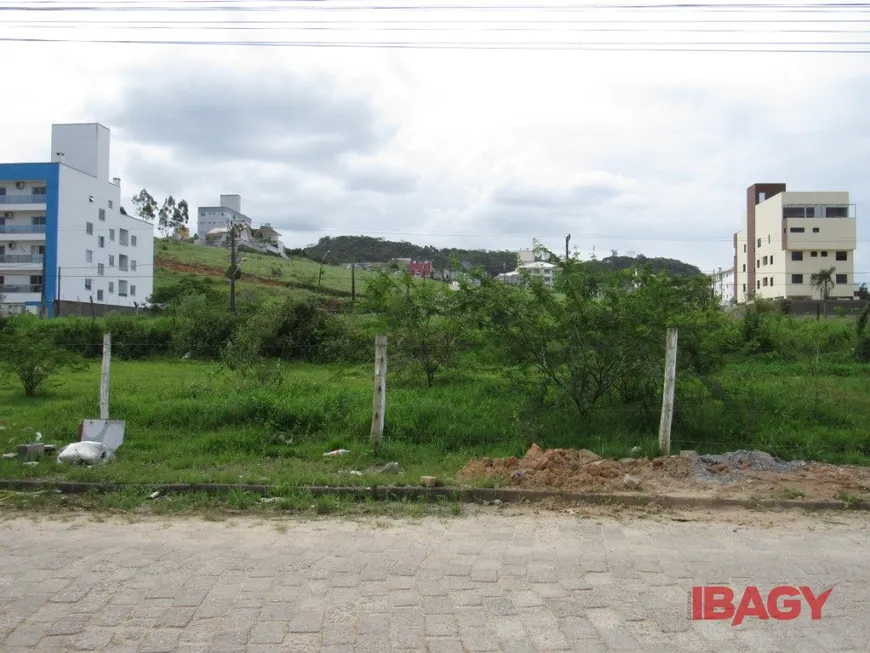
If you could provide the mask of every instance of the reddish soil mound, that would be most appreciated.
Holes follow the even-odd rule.
[[[181,263],[177,261],[166,259],[156,259],[156,265],[160,268],[173,271],[213,277],[226,277],[225,271],[210,267],[203,264],[197,264]],[[287,287],[286,283],[273,279],[257,275],[247,274],[243,272],[240,279],[266,285],[282,287]]]
[[[740,452],[709,457],[689,452],[679,456],[617,460],[604,459],[587,450],[560,449],[544,450],[534,444],[522,459],[512,457],[501,459],[484,458],[470,462],[458,473],[462,481],[498,478],[504,485],[530,489],[555,489],[578,492],[633,492],[690,496],[713,496],[755,499],[798,499],[831,500],[870,499],[870,469],[851,466],[837,466],[815,463],[783,463],[762,452]]]

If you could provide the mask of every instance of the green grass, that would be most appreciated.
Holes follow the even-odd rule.
[[[265,280],[283,283],[296,291],[309,291],[316,290],[320,269],[318,262],[296,257],[289,260],[263,254],[243,252],[245,260],[241,267],[243,275],[253,275]],[[167,261],[188,265],[205,267],[223,273],[228,267],[228,253],[224,249],[200,246],[192,244],[158,240],[155,244],[155,268],[158,273],[157,284],[160,280],[159,273],[171,272],[160,262]],[[348,296],[351,291],[351,271],[343,266],[324,264],[320,290],[325,294],[341,293]],[[357,295],[363,295],[365,288],[365,281],[369,273],[357,269],[356,280]],[[279,287],[271,286],[261,283],[252,283],[261,289],[270,288],[271,292],[280,291]]]
[[[89,468],[61,466],[52,457],[31,468],[15,460],[0,460],[0,478],[33,478],[136,483],[150,485],[177,482],[249,483],[275,485],[291,493],[300,485],[417,485],[421,475],[435,475],[443,485],[457,483],[457,473],[470,458],[521,455],[533,441],[544,447],[584,447],[606,456],[623,457],[636,445],[644,456],[656,454],[658,410],[642,411],[636,406],[604,408],[583,420],[565,406],[527,407],[527,392],[508,381],[508,372],[467,365],[473,372],[443,374],[431,390],[414,369],[393,365],[389,375],[385,440],[377,453],[369,445],[372,387],[372,366],[288,364],[279,386],[261,387],[251,380],[239,391],[237,379],[214,364],[190,361],[114,361],[111,382],[111,417],[127,421],[125,441],[114,462]],[[718,377],[720,389],[707,395],[692,387],[681,391],[674,422],[673,448],[712,452],[739,449],[762,449],[783,457],[866,464],[870,461],[870,367],[856,364],[829,364],[816,367],[756,360],[729,364]],[[41,431],[44,442],[62,446],[77,439],[79,420],[97,416],[99,365],[93,364],[86,370],[65,375],[63,383],[33,398],[25,398],[12,379],[0,392],[0,449],[9,452]],[[349,474],[394,461],[402,465],[400,474]],[[237,493],[228,499],[231,507],[251,506],[254,498]],[[347,456],[323,457],[324,452],[342,447],[351,451]],[[313,502],[320,513],[334,510],[328,500]]]

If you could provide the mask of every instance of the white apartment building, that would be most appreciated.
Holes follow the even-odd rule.
[[[497,275],[495,279],[504,283],[515,284],[519,284],[523,282],[526,277],[542,279],[545,285],[552,287],[553,286],[557,265],[539,261],[520,264],[515,271]]]
[[[240,249],[285,256],[281,234],[267,222],[260,229],[253,228],[252,219],[241,212],[241,196],[236,194],[220,195],[220,206],[198,207],[197,244],[222,247],[229,246],[228,228],[232,225],[242,225],[243,227],[238,235],[237,244]]]
[[[820,299],[820,292],[811,286],[811,275],[823,269],[834,268],[835,285],[829,295],[829,299],[852,299],[854,295],[854,257],[857,241],[855,207],[850,201],[848,192],[788,192],[784,183],[756,184],[747,188],[747,206],[742,230],[734,235],[734,288],[737,302],[742,303],[754,298]]]
[[[0,295],[5,313],[33,312],[53,316],[63,312],[60,307],[100,305],[100,313],[108,307],[133,308],[144,304],[153,291],[153,259],[154,229],[151,223],[121,212],[120,178],[109,177],[110,130],[99,124],[52,124],[50,162],[0,164]]]
[[[711,273],[711,288],[714,296],[719,299],[721,305],[726,306],[731,305],[735,303],[734,283],[734,267],[725,269],[719,267]]]

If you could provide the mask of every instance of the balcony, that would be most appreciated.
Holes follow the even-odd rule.
[[[22,225],[0,224],[0,234],[26,234],[39,233],[44,234],[46,231],[46,225]],[[0,196],[1,199],[4,196]]]
[[[28,285],[0,285],[0,294],[32,293],[42,293],[42,284],[30,284]]]
[[[0,257],[0,265],[17,264],[33,264],[42,265],[45,256],[39,254],[2,254]]]
[[[13,194],[11,195],[0,195],[0,205],[22,205],[45,204],[47,195],[17,194]]]

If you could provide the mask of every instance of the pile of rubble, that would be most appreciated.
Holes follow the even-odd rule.
[[[605,459],[586,449],[543,449],[533,444],[523,458],[510,457],[497,459],[483,458],[469,462],[459,473],[460,480],[468,482],[478,479],[499,479],[505,486],[532,489],[556,489],[575,492],[636,492],[690,496],[712,496],[746,498],[778,498],[839,499],[845,493],[858,498],[870,497],[870,470],[862,467],[830,465],[800,461],[786,462],[760,451],[739,451],[716,455],[699,455],[692,451],[682,451],[680,455],[652,458]]]

